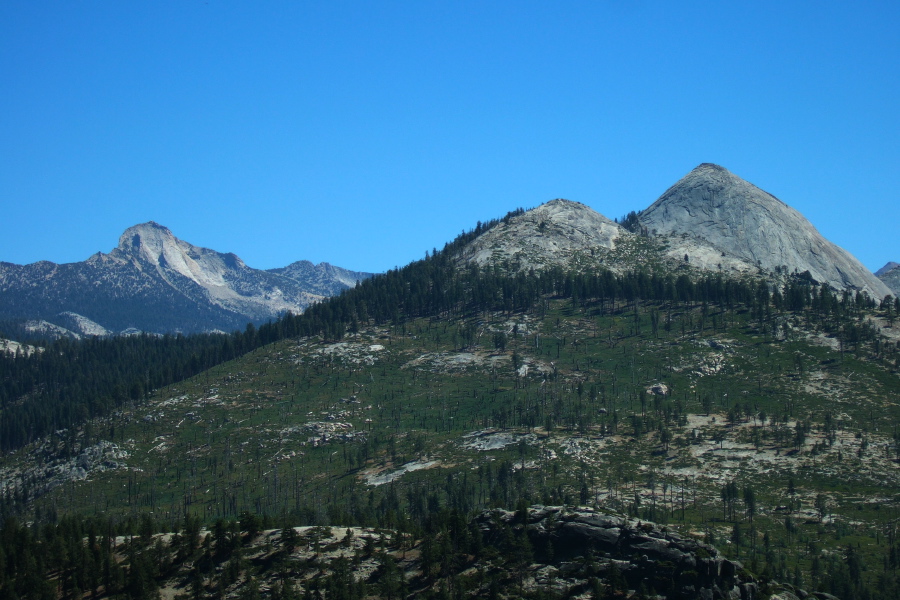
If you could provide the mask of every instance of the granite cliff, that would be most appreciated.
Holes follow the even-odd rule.
[[[790,273],[808,273],[811,279],[838,289],[864,290],[878,299],[890,293],[889,289],[848,252],[825,239],[806,218],[779,199],[717,165],[705,163],[698,166],[670,188],[646,210],[641,213],[640,220],[651,236],[662,236],[668,244],[667,254],[673,258],[686,258],[694,266],[711,270],[722,268],[746,272],[764,271]]]

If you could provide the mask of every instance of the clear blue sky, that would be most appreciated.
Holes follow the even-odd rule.
[[[706,2],[621,0],[581,2],[223,2],[219,0],[57,2],[4,0],[0,13],[0,260],[72,262],[113,248],[125,227],[153,219],[195,245],[236,253],[254,268],[272,268],[305,258],[373,272],[405,264],[481,221],[560,197],[581,201],[611,218],[644,208],[699,162],[717,162],[800,210],[824,235],[854,254],[871,270],[900,257],[900,2]]]

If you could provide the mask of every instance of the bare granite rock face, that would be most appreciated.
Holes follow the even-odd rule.
[[[687,264],[693,269],[741,275],[760,275],[778,280],[793,273],[838,290],[862,290],[879,300],[893,291],[850,254],[824,238],[801,214],[773,196],[716,165],[704,163],[680,180],[640,215],[641,235],[636,235],[581,203],[558,199],[503,220],[468,244],[457,256],[458,264],[494,265],[516,272],[538,271],[553,266],[577,270],[594,269],[601,266],[616,272],[637,268],[669,268]],[[900,279],[900,269],[893,275]]]
[[[664,236],[668,244],[667,254],[676,259],[686,255],[693,266],[708,270],[723,269],[752,273],[757,271],[808,272],[813,280],[840,289],[863,290],[879,300],[890,293],[889,289],[849,253],[827,240],[798,212],[775,197],[717,165],[704,162],[670,188],[639,217],[651,236]]]
[[[514,217],[492,228],[469,244],[458,257],[462,264],[475,263],[481,266],[490,264],[505,265],[518,271],[537,270],[551,266],[571,267],[581,261],[598,262],[624,240],[635,236],[614,222],[583,204],[563,199],[556,199]]]
[[[875,272],[876,277],[880,277],[884,275],[898,267],[900,267],[900,263],[892,261],[887,262],[882,268]]]
[[[220,308],[259,319],[289,311],[300,313],[309,303],[321,300],[321,296],[290,288],[279,281],[249,267],[233,253],[221,253],[214,250],[194,246],[175,237],[169,229],[154,222],[149,222],[128,228],[120,237],[119,246],[110,253],[111,258],[130,262],[145,271],[152,270],[173,288],[205,297],[212,304]]]

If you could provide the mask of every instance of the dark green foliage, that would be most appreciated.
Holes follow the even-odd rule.
[[[631,232],[640,235],[647,235],[647,229],[640,222],[640,213],[631,210],[628,214],[617,221],[622,227]]]
[[[127,403],[141,401],[153,390],[197,374],[217,364],[229,360],[272,340],[272,324],[259,330],[248,327],[247,331],[230,335],[155,336],[144,335],[110,338],[92,338],[79,341],[59,339],[29,357],[0,354],[0,452],[15,449],[53,431],[76,427],[89,418],[105,415]]]
[[[338,296],[310,307],[303,315],[286,315],[278,321],[227,336],[139,336],[78,341],[60,340],[30,357],[0,356],[0,451],[15,449],[54,430],[74,427],[93,417],[104,415],[130,401],[140,401],[152,390],[186,378],[266,344],[288,337],[320,335],[326,339],[339,339],[356,323],[392,324],[415,317],[464,315],[486,311],[520,311],[529,309],[548,295],[569,298],[578,306],[598,301],[601,311],[609,304],[649,301],[692,305],[714,303],[724,306],[748,305],[761,323],[783,307],[793,311],[808,310],[809,316],[820,319],[827,332],[836,334],[845,348],[858,352],[862,344],[877,337],[874,326],[854,318],[862,311],[876,306],[865,294],[843,294],[840,298],[826,286],[818,288],[799,276],[791,278],[783,291],[771,296],[768,283],[729,279],[714,273],[693,280],[686,272],[678,275],[634,271],[619,275],[604,270],[576,274],[557,267],[535,274],[509,273],[497,268],[456,268],[454,254],[468,242],[500,221],[492,221],[464,234],[427,258],[366,280]],[[506,345],[505,334],[497,332],[493,345],[502,350]],[[895,346],[882,345],[875,350],[880,354],[897,352]],[[463,333],[463,342],[471,341],[471,332]]]
[[[381,564],[377,573],[377,588],[380,595],[386,600],[392,600],[400,598],[405,598],[407,594],[407,584],[403,574],[393,557],[386,553],[381,555],[380,560]]]

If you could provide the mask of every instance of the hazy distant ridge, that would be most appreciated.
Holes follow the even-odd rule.
[[[895,296],[900,295],[900,264],[893,262],[888,262],[885,266],[878,270],[875,274],[887,287],[889,287]]]
[[[264,271],[248,267],[237,255],[194,246],[175,237],[170,230],[153,221],[128,228],[120,238],[118,246],[108,254],[98,253],[82,262],[61,264],[43,261],[27,265],[0,263],[0,320],[42,320],[80,335],[98,335],[133,330],[163,333],[243,329],[248,322],[275,318],[288,311],[302,312],[309,304],[335,294],[372,274],[349,271],[323,263],[304,269],[292,265],[281,270]]]

